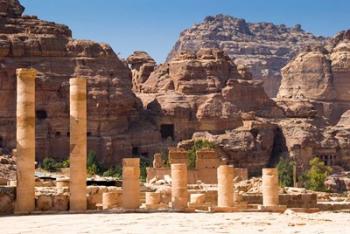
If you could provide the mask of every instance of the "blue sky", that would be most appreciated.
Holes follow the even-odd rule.
[[[330,36],[341,30],[350,28],[350,0],[44,0],[19,0],[26,8],[25,15],[37,15],[39,18],[68,25],[73,30],[73,37],[79,39],[88,39],[100,42],[105,42],[111,45],[116,53],[120,53],[120,57],[126,57],[136,50],[145,50],[159,62],[163,62],[169,52],[176,41],[181,31],[196,23],[200,23],[206,16],[222,13],[245,19],[249,22],[270,22],[292,26],[300,23],[304,29],[317,35]]]

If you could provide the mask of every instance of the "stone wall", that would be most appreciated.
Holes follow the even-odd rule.
[[[289,208],[316,208],[317,206],[317,195],[315,194],[280,194],[279,196],[279,200],[281,205],[285,205]],[[243,196],[243,200],[248,202],[250,204],[262,204],[263,201],[262,194],[244,194]]]
[[[0,187],[0,216],[3,215],[12,214],[14,211],[14,206],[16,193],[15,189],[16,189],[15,187],[1,186]]]

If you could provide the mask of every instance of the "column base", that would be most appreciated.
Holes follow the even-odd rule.
[[[159,204],[154,204],[152,205],[144,204],[140,207],[143,208],[144,208],[148,210],[165,210],[170,208],[165,204],[161,204],[163,203]]]
[[[240,210],[239,208],[235,207],[209,207],[208,211],[211,212],[226,213],[235,212],[239,212]]]
[[[264,212],[268,212],[283,213],[287,208],[287,206],[285,205],[269,206],[259,205],[258,208],[259,211]]]

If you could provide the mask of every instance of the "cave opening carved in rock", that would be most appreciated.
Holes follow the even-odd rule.
[[[175,140],[174,128],[174,124],[162,124],[160,130],[162,139],[165,140],[169,138],[172,138],[170,139]]]

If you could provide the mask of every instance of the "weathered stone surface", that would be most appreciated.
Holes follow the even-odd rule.
[[[244,126],[230,130],[220,134],[211,134],[207,132],[197,132],[193,135],[192,142],[202,139],[212,142],[215,146],[220,155],[226,162],[235,166],[235,167],[248,168],[251,174],[257,174],[261,173],[261,168],[273,162],[274,159],[279,152],[274,152],[274,148],[277,141],[276,138],[280,137],[278,130],[278,126],[267,122],[263,122],[255,120],[248,123],[245,122]],[[186,141],[185,141],[179,143],[179,148],[184,144],[192,144]]]
[[[0,17],[9,17],[7,16],[13,17],[17,17],[21,16],[24,10],[24,7],[20,4],[18,0],[1,0],[0,3]]]
[[[283,111],[265,93],[261,82],[250,80],[250,75],[243,66],[238,69],[234,62],[219,49],[201,49],[196,54],[188,53],[182,53],[168,63],[158,67],[141,86],[141,90],[136,95],[141,99],[145,108],[154,116],[161,128],[165,125],[169,126],[173,126],[173,132],[169,133],[169,136],[162,136],[164,140],[169,140],[167,144],[175,144],[179,141],[185,139],[190,139],[195,132],[200,131],[207,131],[213,134],[218,134],[223,133],[227,130],[235,129],[243,124],[239,112],[249,112],[253,111],[258,116],[269,117],[284,116]]]
[[[147,80],[150,75],[154,70],[156,65],[156,63],[153,58],[150,57],[146,52],[142,51],[135,51],[134,53],[127,58],[127,62],[131,65],[132,75],[133,86],[133,90],[138,91],[142,90],[142,84]]]
[[[144,131],[153,139],[159,139],[160,133],[154,133],[152,124],[145,123],[141,129],[137,126],[139,122],[147,122],[146,118],[142,116],[142,104],[132,92],[131,72],[126,64],[119,59],[110,46],[86,40],[76,40],[72,38],[72,32],[67,26],[41,20],[31,16],[22,16],[23,9],[16,0],[0,1],[2,16],[0,23],[0,64],[2,68],[0,72],[0,117],[0,147],[15,148],[16,86],[15,69],[33,67],[39,72],[36,87],[36,159],[40,160],[49,156],[64,160],[69,154],[69,88],[68,79],[74,77],[83,77],[87,79],[88,85],[88,149],[96,152],[100,161],[106,165],[118,162],[123,157],[131,154],[133,146],[151,140],[135,136],[136,128],[141,137]]]
[[[39,195],[36,200],[36,209],[40,211],[47,211],[52,209],[53,204],[53,200],[52,196],[48,195]]]
[[[179,39],[174,46],[168,57],[168,61],[172,60],[180,53],[187,51],[195,52],[202,48],[219,48],[225,51],[231,57],[235,59],[235,63],[241,65],[247,65],[253,74],[254,79],[263,80],[265,89],[268,95],[272,97],[276,95],[280,84],[281,78],[280,69],[287,64],[289,60],[295,56],[301,49],[311,45],[319,45],[326,42],[326,38],[318,37],[304,31],[299,24],[294,27],[288,27],[284,25],[277,25],[270,23],[249,23],[242,19],[221,15],[205,17],[205,21],[181,32]]]
[[[332,86],[332,80],[331,61],[327,57],[327,55],[320,51],[313,51],[311,52],[301,53],[290,63],[282,69],[282,74],[284,78],[279,89],[278,98],[308,99],[319,100],[331,100],[335,98],[335,93]]]
[[[330,120],[334,125],[339,119],[340,115],[350,108],[349,102],[350,100],[350,92],[349,94],[350,83],[348,78],[350,73],[350,40],[345,36],[347,32],[343,32],[331,40],[334,43],[330,46],[326,47],[309,48],[307,51],[300,54],[282,69],[282,73],[283,77],[277,98],[278,100],[289,101],[309,101],[317,111],[319,116],[324,116]]]
[[[17,188],[13,187],[0,186],[0,215],[11,214],[14,212],[15,203],[16,189]]]

